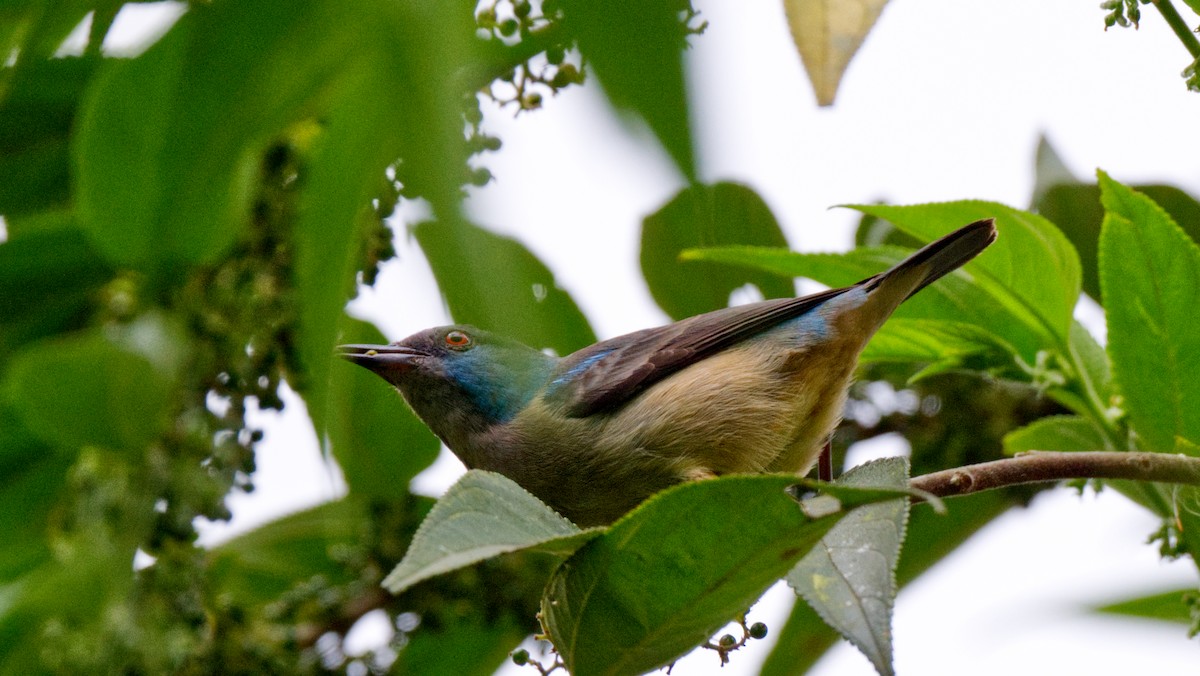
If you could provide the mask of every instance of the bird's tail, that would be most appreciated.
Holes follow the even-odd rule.
[[[984,250],[995,240],[997,235],[994,220],[989,218],[973,222],[927,245],[889,270],[860,282],[868,293],[879,287],[897,291],[896,305],[945,275],[962,266]]]

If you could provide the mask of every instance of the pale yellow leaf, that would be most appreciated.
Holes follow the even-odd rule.
[[[790,29],[820,105],[832,105],[842,77],[851,59],[880,15],[887,0],[783,0]]]

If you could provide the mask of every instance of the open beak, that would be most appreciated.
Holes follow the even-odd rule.
[[[416,367],[422,357],[429,356],[425,353],[405,346],[392,345],[348,344],[337,346],[337,355],[346,360],[363,367],[392,382],[394,376],[402,375]]]

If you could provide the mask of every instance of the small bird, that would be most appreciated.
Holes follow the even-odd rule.
[[[507,476],[578,525],[584,527],[611,523],[654,493],[676,483],[735,473],[781,472],[808,473],[840,418],[858,357],[868,340],[906,298],[975,257],[996,239],[992,219],[976,221],[929,244],[893,268],[849,286],[798,298],[768,300],[719,310],[600,342],[560,358],[472,326],[456,325],[428,329],[389,345],[341,345],[339,355],[374,372],[398,389],[412,409],[468,468],[490,470]]]

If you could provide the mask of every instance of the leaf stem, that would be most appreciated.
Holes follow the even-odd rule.
[[[1193,58],[1200,59],[1200,42],[1176,9],[1170,0],[1150,0]]]
[[[914,477],[911,482],[912,487],[942,497],[950,497],[1021,484],[1056,481],[1068,479],[1118,479],[1183,484],[1200,485],[1200,459],[1182,455],[1138,452],[1047,452],[1035,451],[1012,458],[970,465]]]

